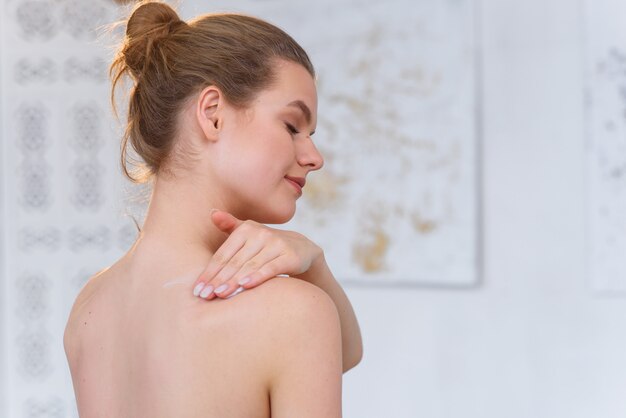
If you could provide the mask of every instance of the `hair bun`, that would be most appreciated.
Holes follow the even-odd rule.
[[[124,43],[123,54],[127,65],[136,79],[143,73],[146,65],[150,60],[155,43],[167,37],[173,29],[180,25],[185,25],[185,22],[179,18],[178,14],[168,5],[164,3],[152,1],[140,2],[133,10],[127,22],[126,29],[126,40]]]

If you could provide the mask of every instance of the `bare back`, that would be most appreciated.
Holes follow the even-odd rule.
[[[306,294],[319,298],[323,290],[294,278],[276,278],[228,299],[203,300],[192,295],[189,281],[167,287],[141,288],[129,286],[124,268],[114,266],[90,280],[76,300],[66,328],[64,341],[81,418],[143,417],[266,418],[273,416],[272,403],[279,408],[272,396],[279,388],[281,397],[292,388],[280,381],[282,359],[281,350],[289,346],[290,331],[283,333],[281,327],[289,328],[290,304],[285,298],[307,298]],[[333,378],[326,382],[334,395],[328,410],[335,410],[341,398],[341,373],[339,336],[332,332],[328,336],[331,349],[321,354],[325,363],[331,352],[328,369]],[[306,374],[293,378],[307,379]],[[327,416],[339,417],[335,411]]]

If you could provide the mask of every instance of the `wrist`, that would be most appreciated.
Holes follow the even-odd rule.
[[[313,258],[309,267],[306,271],[294,277],[313,283],[318,282],[323,279],[326,275],[325,273],[328,268],[325,258],[323,250],[319,246],[318,248],[319,250],[317,255]]]
[[[314,270],[312,271],[314,271],[322,268],[326,266],[325,254],[322,248],[316,245],[316,254],[312,260],[308,271]]]

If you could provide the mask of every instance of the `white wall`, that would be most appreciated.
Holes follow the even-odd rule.
[[[345,417],[442,418],[614,418],[626,416],[626,298],[593,295],[586,274],[585,192],[583,35],[584,23],[578,0],[482,0],[481,10],[483,123],[483,195],[484,279],[480,288],[471,290],[347,288],[361,323],[364,342],[364,360],[344,377]]]

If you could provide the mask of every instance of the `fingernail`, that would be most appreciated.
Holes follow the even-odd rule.
[[[220,293],[227,289],[228,285],[226,284],[222,284],[222,285],[215,289],[215,293]]]
[[[239,279],[238,284],[242,286],[250,282],[252,280],[249,278],[244,278],[240,280]]]
[[[202,289],[205,285],[205,283],[201,282],[194,288],[193,293],[194,296],[198,296],[200,293]]]
[[[208,286],[204,288],[204,290],[200,293],[200,297],[205,298],[209,296],[213,290],[213,286],[212,285],[208,285]]]
[[[246,289],[242,287],[238,287],[232,294],[227,297],[227,299],[231,298],[236,295],[240,293]]]

